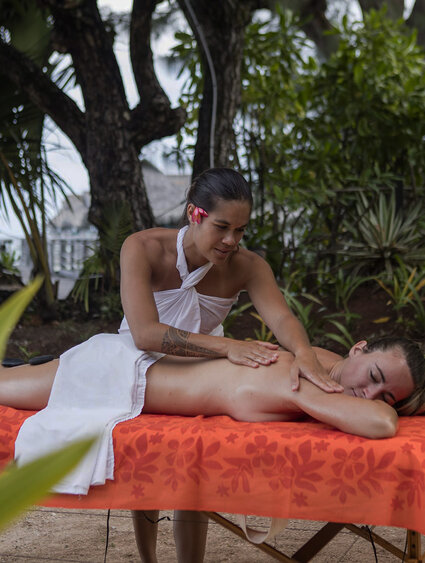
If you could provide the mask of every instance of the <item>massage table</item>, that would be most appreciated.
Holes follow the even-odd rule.
[[[42,506],[84,509],[175,509],[205,511],[209,517],[242,537],[243,531],[219,513],[249,514],[280,518],[323,521],[327,523],[295,554],[287,555],[264,543],[257,546],[279,561],[308,561],[343,528],[374,541],[404,561],[414,563],[422,562],[420,533],[425,534],[425,426],[423,417],[408,417],[400,419],[400,427],[395,438],[371,440],[344,433],[316,421],[251,423],[237,422],[227,416],[207,417],[186,417],[155,415],[142,415],[132,420],[118,424],[114,429],[115,479],[101,486],[92,487],[87,496],[53,495],[40,502]],[[13,460],[14,440],[23,421],[33,413],[0,406],[0,467]],[[383,538],[354,523],[405,528],[407,535],[407,554]]]

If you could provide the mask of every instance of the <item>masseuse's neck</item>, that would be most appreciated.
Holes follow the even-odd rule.
[[[207,260],[201,255],[197,249],[194,239],[193,228],[190,227],[186,233],[183,240],[183,248],[186,259],[187,264],[190,272],[198,268],[207,263]]]

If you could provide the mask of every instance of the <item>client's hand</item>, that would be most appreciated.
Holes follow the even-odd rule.
[[[256,368],[262,365],[266,366],[277,361],[278,357],[277,348],[278,350],[278,345],[260,341],[250,341],[230,340],[228,347],[227,357],[233,364],[244,365],[251,367]]]
[[[299,388],[299,378],[303,377],[324,391],[330,393],[337,392],[341,392],[345,389],[341,385],[332,379],[330,377],[325,369],[318,360],[316,355],[312,349],[307,352],[295,356],[290,372],[291,387],[293,391],[297,391]]]

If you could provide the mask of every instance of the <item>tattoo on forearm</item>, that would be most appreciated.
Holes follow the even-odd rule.
[[[190,332],[178,329],[174,327],[169,327],[165,332],[161,348],[161,352],[172,355],[191,357],[219,357],[219,354],[213,351],[198,345],[190,343],[189,340]]]

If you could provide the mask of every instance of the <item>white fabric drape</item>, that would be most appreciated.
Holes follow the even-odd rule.
[[[118,334],[100,334],[64,353],[61,357],[47,407],[26,420],[20,430],[15,445],[15,460],[21,465],[76,440],[95,435],[99,437],[93,447],[77,468],[54,488],[55,493],[86,494],[91,485],[103,484],[106,479],[113,479],[114,461],[112,430],[117,423],[139,415],[143,407],[146,382],[146,371],[154,362],[161,358],[163,354],[138,350],[134,344],[127,322],[124,317]],[[195,287],[213,265],[208,263],[189,274],[183,248],[185,228],[179,231],[177,238],[177,268],[183,281],[180,288],[154,293],[161,322],[191,332],[219,335],[223,333],[220,324],[227,314],[236,298],[218,298],[198,294]]]

